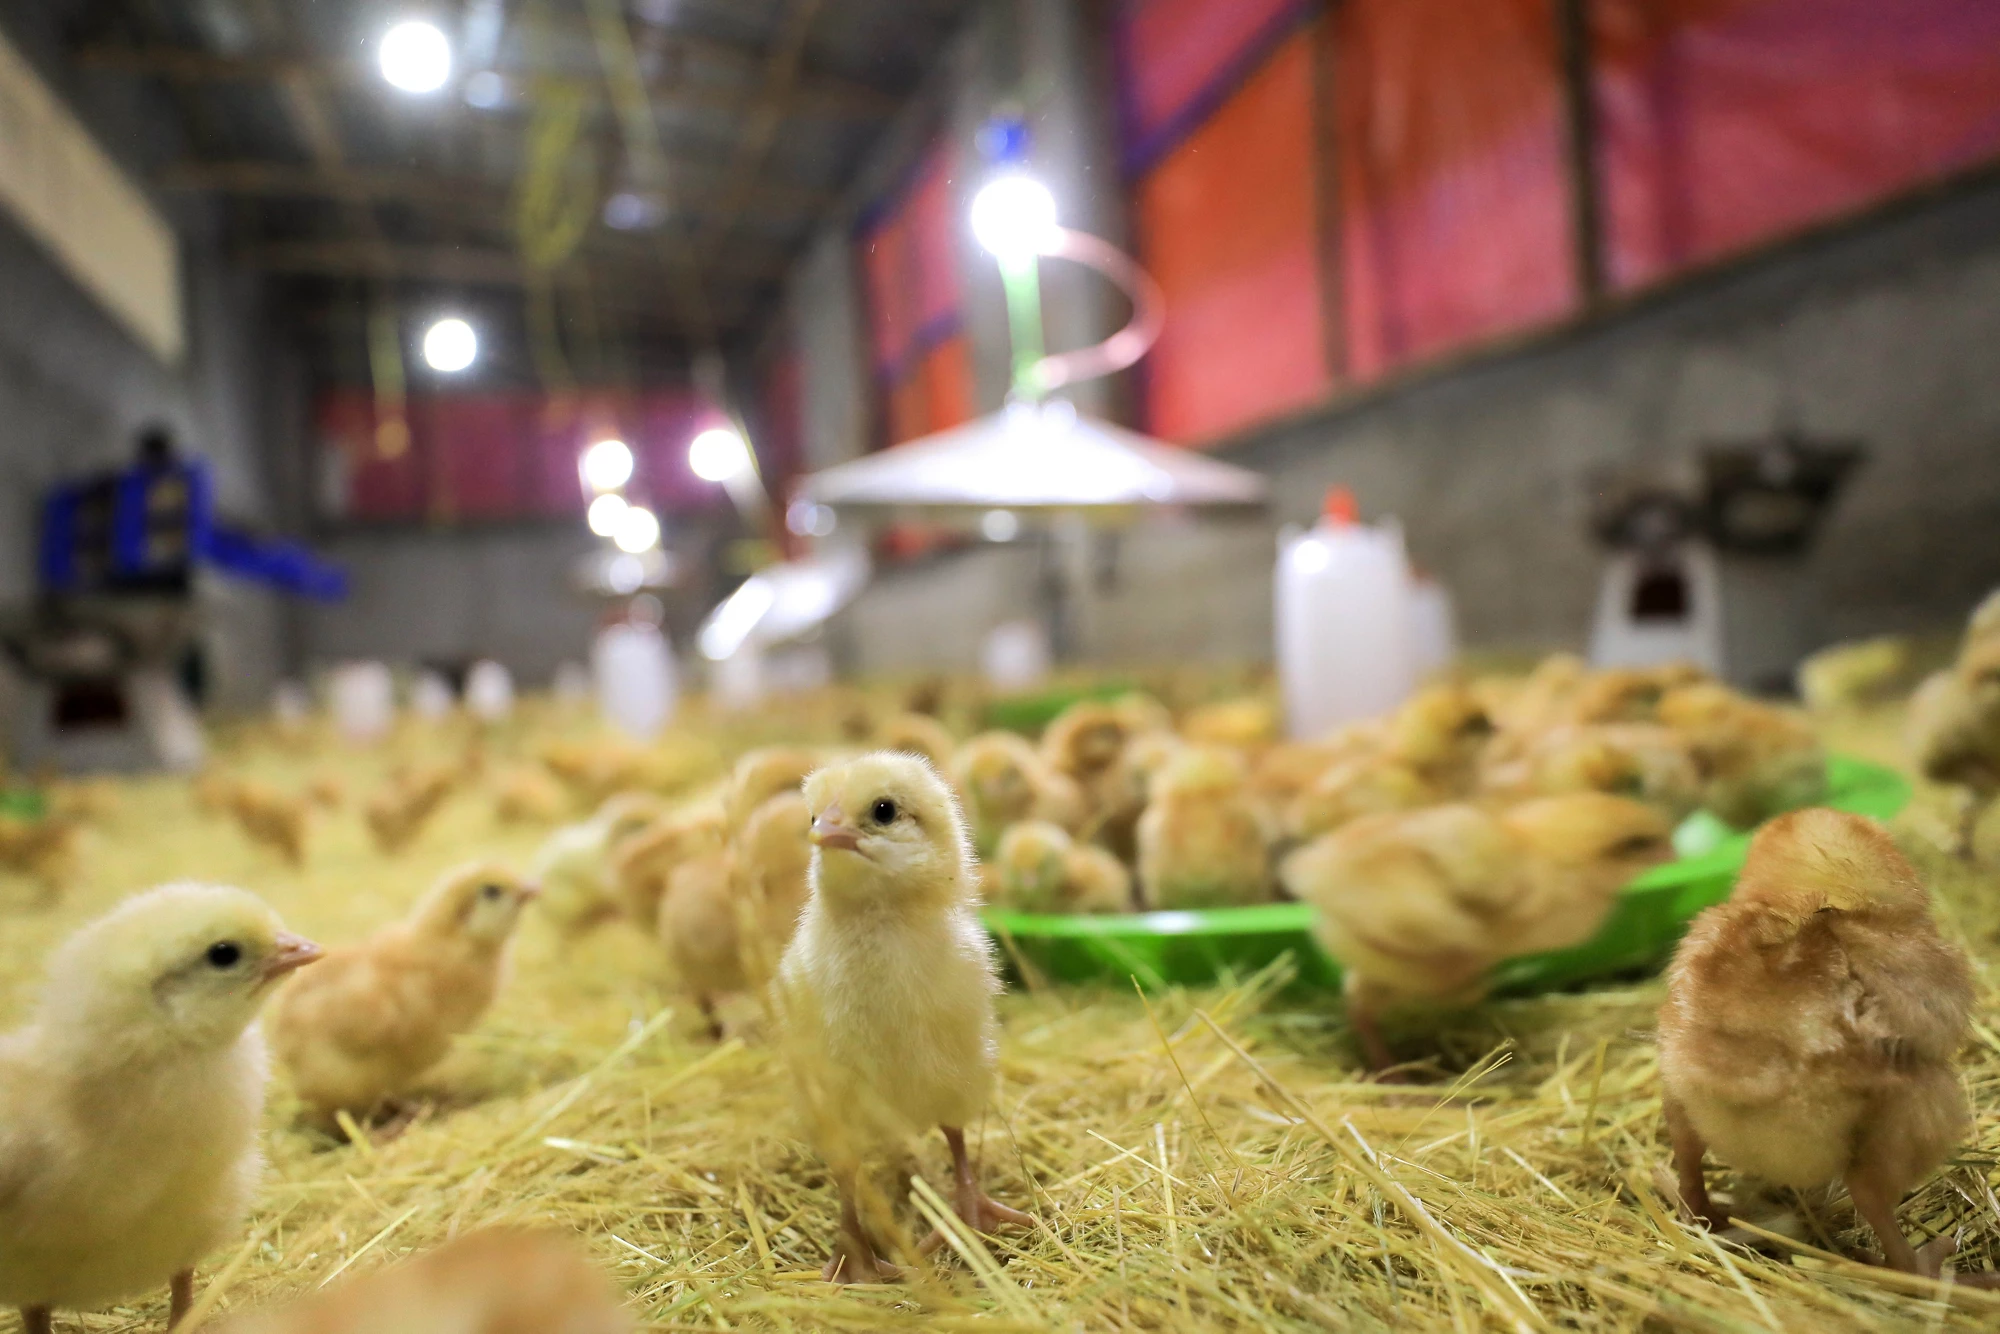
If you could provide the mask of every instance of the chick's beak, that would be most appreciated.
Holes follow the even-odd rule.
[[[533,902],[541,897],[543,892],[541,885],[537,882],[526,882],[521,885],[519,891],[519,897],[524,904]]]
[[[323,951],[316,943],[287,932],[279,932],[275,939],[275,950],[262,966],[261,975],[264,981],[275,980],[322,957]]]
[[[813,843],[821,848],[858,851],[859,832],[844,823],[844,814],[839,805],[835,804],[828,807],[813,819],[810,831],[810,837]]]

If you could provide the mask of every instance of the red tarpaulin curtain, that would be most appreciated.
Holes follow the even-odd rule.
[[[1557,318],[1575,305],[1555,18],[1550,0],[1348,0],[1337,9],[1335,97],[1347,373],[1358,381],[1465,344]]]
[[[954,203],[950,145],[941,139],[926,152],[907,183],[865,222],[858,236],[874,373],[880,390],[885,443],[898,443],[966,421],[972,416],[975,394],[968,348],[963,330],[962,289],[957,269],[959,223]]]
[[[329,390],[320,396],[316,412],[322,448],[338,452],[346,482],[330,517],[364,520],[490,521],[579,516],[586,507],[577,465],[583,447],[610,434],[626,440],[635,454],[635,475],[626,492],[634,499],[669,513],[700,509],[718,502],[716,488],[695,478],[687,467],[686,449],[695,432],[724,419],[690,391],[668,390],[636,394],[592,393],[557,400],[528,390],[422,396],[408,403],[409,443],[399,453],[384,455],[377,437],[374,401],[366,390]]]
[[[1992,158],[2000,149],[2000,4],[1986,0],[1593,0],[1595,84],[1608,218],[1608,266],[1614,283],[1628,288],[1849,211],[1911,186]]]

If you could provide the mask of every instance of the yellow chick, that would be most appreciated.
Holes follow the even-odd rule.
[[[1513,764],[1489,770],[1482,785],[1487,792],[1514,798],[1592,790],[1627,797],[1655,806],[1677,821],[1699,805],[1703,794],[1701,777],[1686,747],[1674,732],[1657,724],[1627,723],[1560,726],[1536,741],[1525,756]]]
[[[1032,745],[1015,733],[992,730],[969,739],[954,755],[949,771],[951,782],[964,801],[978,855],[992,857],[1005,830],[1015,823],[1039,819],[1074,831],[1084,819],[1084,797],[1075,783],[1051,769]]]
[[[393,776],[389,784],[370,798],[364,809],[364,818],[379,850],[385,855],[398,853],[413,840],[450,795],[456,782],[456,771],[449,765],[433,764],[406,769]]]
[[[1348,760],[1336,764],[1321,774],[1297,796],[1284,813],[1285,832],[1294,839],[1309,840],[1328,833],[1363,815],[1412,810],[1444,801],[1446,797],[1406,763],[1385,756]]]
[[[904,713],[890,718],[875,730],[874,743],[880,749],[920,755],[941,770],[949,764],[958,744],[948,729],[935,718],[920,713]]]
[[[268,1070],[256,1019],[275,982],[320,955],[316,946],[284,931],[276,914],[251,894],[223,887],[178,883],[135,896],[76,933],[53,955],[41,1003],[25,1027],[0,1038],[0,1304],[19,1306],[30,1334],[49,1334],[52,1309],[94,1309],[168,1283],[174,1321],[187,1313],[195,1264],[240,1227],[263,1166],[257,1143]]]
[[[1126,745],[1134,735],[1131,710],[1121,711],[1115,704],[1085,700],[1071,705],[1055,718],[1044,731],[1039,749],[1048,768],[1074,782],[1085,798],[1086,826],[1102,841],[1116,850],[1129,850],[1141,803],[1118,766]]]
[[[1256,803],[1248,789],[1244,767],[1231,751],[1192,746],[1175,757],[1156,779],[1151,799],[1137,826],[1137,867],[1141,898],[1147,909],[1216,907],[1265,901],[1273,897],[1267,835]]]
[[[1670,825],[1660,813],[1636,802],[1592,792],[1538,799],[1499,816],[1468,804],[1449,804],[1407,813],[1364,816],[1289,856],[1280,871],[1291,894],[1315,907],[1314,936],[1343,966],[1349,1016],[1371,1067],[1380,1072],[1395,1063],[1376,1021],[1383,1007],[1399,1003],[1467,1004],[1483,996],[1485,974],[1502,959],[1580,944],[1597,931],[1621,887],[1638,872],[1671,856]]]
[[[1686,747],[1703,779],[1702,805],[1733,826],[1745,829],[1775,814],[1810,804],[1824,797],[1826,782],[1825,754],[1811,726],[1798,712],[1746,699],[1716,682],[1698,681],[1668,690],[1658,701],[1658,721],[1672,730]]]
[[[1174,715],[1158,698],[1142,691],[1130,691],[1112,700],[1110,706],[1115,717],[1128,736],[1138,736],[1150,733],[1171,733],[1174,729]]]
[[[718,998],[767,984],[795,926],[806,892],[809,817],[803,795],[787,790],[768,798],[747,820],[730,843],[685,859],[669,873],[658,910],[657,931],[684,989],[693,994],[715,1038],[723,1036],[716,1006]]]
[[[1924,681],[1911,699],[1907,725],[1909,745],[1919,769],[1932,781],[1964,788],[1970,799],[1965,809],[1962,841],[1969,849],[1983,809],[2000,790],[2000,592],[1989,597],[1976,612],[1954,665]]]
[[[641,832],[661,811],[661,802],[648,794],[624,793],[609,798],[589,820],[554,831],[544,843],[529,867],[529,878],[541,889],[537,905],[563,935],[574,936],[617,915],[620,910],[618,886],[614,878],[613,860],[624,843]]]
[[[296,867],[304,862],[307,819],[307,804],[304,798],[283,793],[266,784],[243,780],[232,785],[225,799],[226,807],[251,842],[276,851],[287,864]]]
[[[1455,683],[1442,683],[1419,690],[1390,717],[1382,742],[1385,757],[1408,768],[1427,785],[1448,796],[1463,796],[1474,786],[1479,763],[1495,730],[1483,699],[1468,687]]]
[[[1210,703],[1187,714],[1180,731],[1186,742],[1196,745],[1228,747],[1246,751],[1257,750],[1276,741],[1279,733],[1279,715],[1277,707],[1270,700],[1251,696]]]
[[[496,819],[503,824],[549,824],[561,819],[570,808],[570,800],[564,789],[546,769],[538,765],[518,765],[503,772],[495,782],[494,810]]]
[[[1564,653],[1544,658],[1528,675],[1515,681],[1487,680],[1473,686],[1502,736],[1534,736],[1570,719],[1570,705],[1591,674],[1583,658]]]
[[[222,1334],[629,1334],[633,1323],[606,1277],[591,1265],[571,1237],[509,1228],[492,1228],[464,1235],[416,1258],[359,1276],[275,1310],[252,1314],[223,1323]]]
[[[1659,708],[1667,694],[1683,687],[1704,685],[1723,690],[1696,666],[1683,662],[1644,668],[1619,668],[1596,672],[1583,682],[1569,702],[1567,722],[1583,724],[1657,721]]]
[[[340,777],[330,773],[313,778],[306,788],[307,799],[311,804],[326,810],[338,810],[344,806],[348,798],[347,783]]]
[[[1812,655],[1799,665],[1796,675],[1799,694],[1810,709],[1821,712],[1855,708],[1889,699],[1907,684],[1911,654],[1910,641],[1896,636],[1885,636],[1853,643],[1833,645]]]
[[[1777,818],[1757,833],[1732,898],[1701,913],[1677,950],[1659,1020],[1659,1063],[1667,1121],[1684,1203],[1714,1227],[1727,1222],[1709,1201],[1701,1167],[1706,1149],[1742,1172],[1802,1190],[1844,1180],[1856,1209],[1877,1235],[1892,1268],[1936,1276],[1947,1249],[1912,1250],[1895,1221],[1903,1195],[1966,1139],[1972,1120],[1953,1060],[1966,1035],[1975,989],[1965,952],[1938,934],[1920,877],[1879,825],[1855,815],[1813,808]]]
[[[982,1115],[997,1073],[998,1029],[993,1000],[1000,986],[990,945],[978,919],[973,859],[965,822],[947,784],[925,761],[906,755],[875,753],[819,771],[805,785],[811,817],[810,896],[781,966],[777,996],[812,1138],[832,1169],[842,1203],[841,1238],[823,1273],[830,1282],[877,1281],[900,1272],[883,1262],[859,1212],[856,1191],[862,1159],[932,1124],[941,1127],[954,1159],[957,1212],[975,1230],[1032,1223],[1030,1216],[993,1202],[982,1190],[965,1146],[963,1128]],[[932,1250],[943,1239],[933,1234],[923,1248]]]
[[[218,815],[226,813],[228,796],[234,787],[234,780],[222,772],[212,769],[205,769],[193,779],[189,791],[197,810],[206,815]]]
[[[786,746],[752,750],[741,757],[732,770],[722,798],[725,822],[732,834],[742,828],[751,816],[766,800],[782,792],[799,790],[804,780],[820,763],[819,755],[807,748]]]
[[[657,820],[621,844],[611,857],[611,874],[621,908],[629,920],[649,932],[656,928],[659,905],[670,875],[681,863],[722,848],[728,837],[719,799],[697,803]]]
[[[343,1109],[364,1120],[384,1108],[447,1054],[454,1036],[469,1029],[489,1007],[503,979],[507,948],[522,911],[537,892],[510,873],[490,865],[471,865],[446,874],[418,903],[407,919],[387,926],[359,944],[331,950],[323,963],[285,988],[274,1003],[271,1028],[273,1046],[303,1101],[325,1119]]]
[[[1131,874],[1108,850],[1089,844],[1077,844],[1063,828],[1046,822],[1027,821],[1010,827],[1002,838],[993,866],[998,883],[998,900],[1003,906],[1028,913],[1117,913],[1131,910]]]

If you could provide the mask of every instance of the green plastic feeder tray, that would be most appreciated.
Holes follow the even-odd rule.
[[[1340,984],[1340,966],[1319,947],[1311,932],[1312,908],[1304,903],[1277,903],[1235,908],[1104,915],[1037,915],[987,908],[983,918],[1016,980],[1026,968],[1043,978],[1068,983],[1107,982],[1126,986],[1132,978],[1148,989],[1210,985],[1230,976],[1247,977],[1289,953],[1296,962],[1298,986],[1333,989]],[[1653,868],[1626,886],[1597,936],[1578,947],[1508,960],[1496,968],[1492,980],[1495,994],[1520,994],[1563,989],[1597,979],[1654,968],[1666,958],[1698,911],[1728,898],[1752,836],[1732,829],[1708,812],[1696,812],[1675,831],[1678,860]],[[1910,799],[1911,785],[1896,771],[1848,757],[1829,758],[1826,806],[1883,820],[1898,814]]]

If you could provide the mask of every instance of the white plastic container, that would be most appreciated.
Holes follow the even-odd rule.
[[[1417,678],[1412,642],[1411,576],[1400,530],[1392,524],[1368,525],[1356,521],[1354,498],[1344,490],[1330,491],[1321,522],[1305,534],[1281,539],[1275,579],[1276,658],[1290,736],[1298,740],[1319,737],[1344,724],[1388,712],[1410,695]]]
[[[456,705],[456,698],[448,681],[438,672],[424,669],[412,682],[409,691],[409,708],[416,717],[431,722],[441,721],[452,713]]]
[[[389,731],[395,720],[395,694],[393,677],[387,665],[378,661],[364,661],[343,664],[333,669],[329,678],[329,704],[338,733],[349,742],[366,742],[378,739]]]
[[[465,705],[472,714],[483,722],[492,724],[504,721],[512,714],[515,697],[514,683],[511,674],[503,664],[490,659],[483,659],[474,663],[468,671],[464,693]]]
[[[1413,575],[1410,591],[1410,624],[1412,663],[1416,679],[1420,681],[1448,667],[1456,660],[1458,649],[1454,607],[1449,593],[1441,583],[1425,575]]]
[[[1040,621],[1026,618],[1002,623],[994,627],[983,641],[981,651],[982,672],[988,684],[1002,691],[1027,690],[1041,684],[1050,674],[1052,657],[1047,629]]]
[[[635,740],[645,741],[657,736],[672,716],[677,698],[676,674],[671,649],[665,636],[656,626],[621,621],[602,630],[593,645],[592,666],[601,712],[612,726]]]

